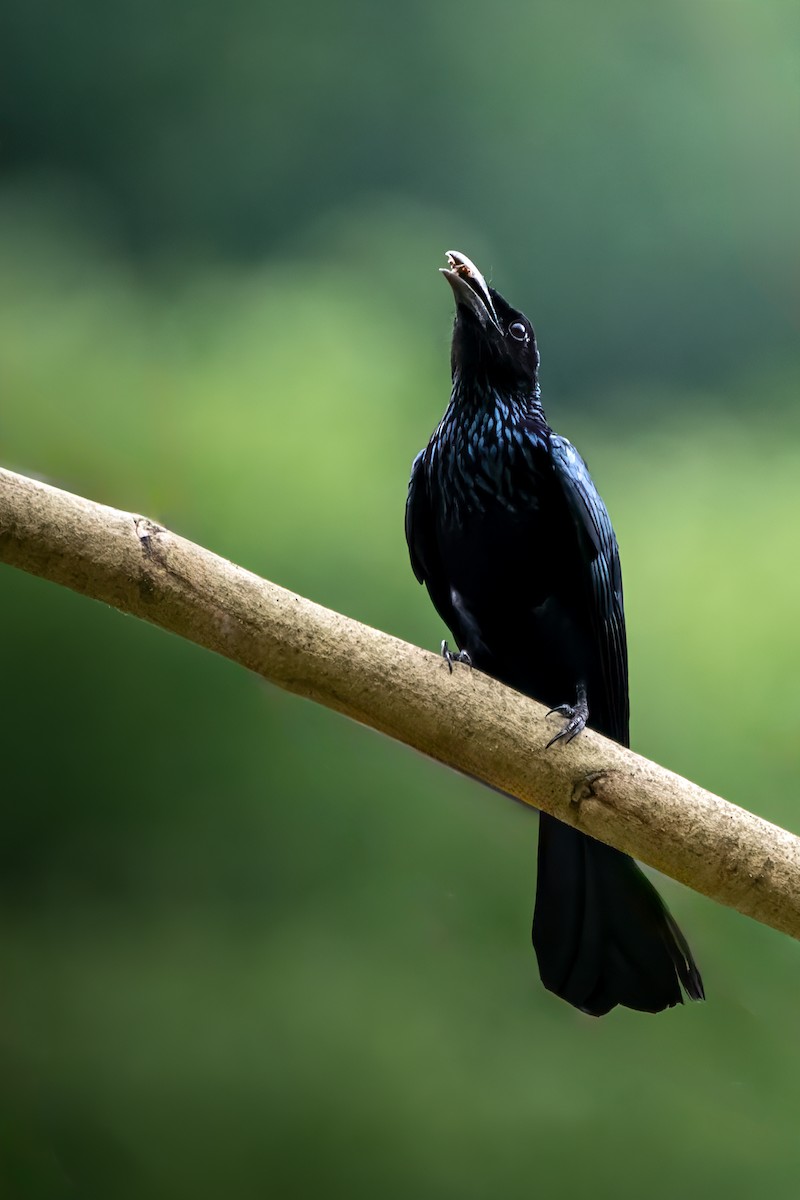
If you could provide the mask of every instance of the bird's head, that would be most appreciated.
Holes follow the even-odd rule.
[[[447,251],[448,267],[440,269],[453,290],[456,306],[451,358],[454,378],[458,372],[463,386],[469,380],[480,386],[515,393],[526,392],[534,396],[538,394],[537,380],[539,359],[534,330],[525,315],[511,307],[500,294],[488,285],[483,275],[469,258],[457,251]]]

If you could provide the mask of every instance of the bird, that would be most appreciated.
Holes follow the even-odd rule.
[[[448,407],[425,448],[414,458],[405,509],[405,531],[413,570],[454,639],[457,651],[444,640],[440,649],[452,674],[454,663],[462,662],[547,705],[564,722],[547,747],[570,741],[587,726],[625,746],[629,745],[628,661],[619,550],[610,517],[582,458],[568,440],[551,430],[543,410],[539,378],[540,356],[532,323],[499,294],[464,253],[449,250],[442,273],[455,294],[455,315],[451,348],[452,389]],[[687,941],[652,883],[629,856],[541,812],[532,939],[543,986],[584,1013],[600,1017],[618,1006],[654,1013],[704,996],[703,982]]]

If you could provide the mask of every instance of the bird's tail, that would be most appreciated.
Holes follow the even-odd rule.
[[[656,1012],[683,1002],[682,987],[690,999],[704,999],[702,980],[686,940],[653,886],[630,857],[541,813],[536,902],[533,923],[533,941],[544,986],[588,1014],[602,1016],[617,1004],[641,1011]]]

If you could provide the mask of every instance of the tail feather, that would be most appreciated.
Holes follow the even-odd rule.
[[[630,857],[587,836],[543,813],[540,820],[539,869],[532,936],[543,983],[547,988],[590,1015],[603,1015],[616,1005],[653,1013],[683,1002],[683,988],[691,1000],[704,998],[702,980],[685,939],[657,892]]]

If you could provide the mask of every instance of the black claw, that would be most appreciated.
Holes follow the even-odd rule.
[[[577,703],[575,705],[563,704],[551,709],[546,716],[557,714],[568,718],[567,722],[548,742],[546,748],[550,748],[557,742],[562,740],[568,743],[584,729],[588,721],[589,713],[585,689],[579,686]]]
[[[441,654],[447,663],[450,673],[452,674],[454,663],[458,662],[470,667],[472,666],[471,658],[467,651],[463,650],[456,653],[450,651],[447,641],[443,640],[441,644]]]
[[[550,748],[556,743],[562,740],[567,744],[571,741],[582,731],[585,726],[585,721],[579,721],[573,720],[566,725],[551,738],[546,745],[546,748]]]

